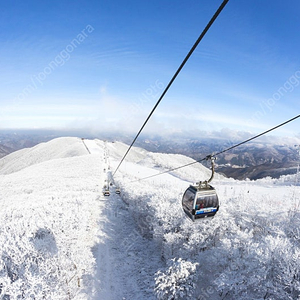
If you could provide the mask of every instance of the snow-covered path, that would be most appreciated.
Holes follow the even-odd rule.
[[[157,269],[161,254],[156,252],[155,245],[148,240],[144,239],[137,230],[130,214],[126,206],[119,196],[112,195],[104,201],[105,207],[102,212],[104,216],[99,219],[99,242],[93,249],[97,264],[95,295],[94,299],[106,299],[110,300],[125,299],[131,300],[140,299],[155,299],[153,292],[154,285],[153,276]]]
[[[153,293],[154,289],[154,274],[157,270],[160,264],[161,253],[156,250],[155,243],[142,237],[132,216],[128,210],[128,206],[124,203],[119,195],[115,194],[115,186],[110,186],[110,197],[99,196],[98,200],[101,208],[101,212],[98,223],[98,243],[93,248],[93,253],[96,259],[96,273],[93,294],[93,299],[117,300],[120,299],[136,300],[141,299],[156,299]],[[91,154],[104,154],[103,161],[109,164],[109,155],[105,143],[98,141],[85,140],[85,143]],[[109,176],[111,171],[108,171],[103,174]]]

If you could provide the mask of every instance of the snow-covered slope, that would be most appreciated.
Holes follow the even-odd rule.
[[[75,295],[82,295],[79,286],[83,286],[93,272],[94,259],[91,248],[96,243],[100,210],[98,200],[102,177],[99,157],[90,155],[75,156],[82,153],[76,140],[61,139],[29,149],[19,151],[6,159],[4,164],[5,170],[15,171],[22,165],[22,170],[8,175],[0,175],[1,188],[0,195],[0,212],[1,234],[0,239],[1,263],[2,269],[0,275],[1,290],[0,297],[11,296],[6,299],[59,299],[73,299]],[[26,162],[18,165],[17,158],[23,154],[30,159],[25,167]],[[53,159],[46,149],[58,157],[66,157]],[[65,151],[61,151],[62,147],[66,147]]]
[[[0,160],[0,174],[9,174],[23,169],[29,166],[49,160],[60,158],[66,158],[75,156],[86,155],[87,151],[84,146],[81,139],[77,138],[70,137],[68,138],[61,138],[55,139],[49,142],[40,144],[32,148],[26,148],[12,153],[6,156]]]
[[[83,140],[75,138],[60,138],[29,149],[24,149],[0,159],[0,299],[7,299],[177,299],[298,299],[300,294],[299,208],[300,204],[298,180],[295,176],[287,176],[277,180],[265,179],[257,181],[237,181],[217,176],[213,183],[221,201],[220,212],[211,220],[193,223],[186,218],[181,208],[181,197],[190,182],[207,179],[211,172],[199,164],[194,165],[142,181],[138,179],[192,162],[190,158],[184,156],[153,153],[134,147],[114,177],[114,185],[110,186],[111,197],[102,197],[102,188],[108,181],[128,146],[119,142],[111,143],[98,140]],[[116,186],[121,186],[121,196],[114,193]]]

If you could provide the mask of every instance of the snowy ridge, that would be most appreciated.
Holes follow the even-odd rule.
[[[199,164],[141,181],[135,180],[192,162],[190,158],[179,155],[152,153],[135,147],[114,177],[116,185],[121,187],[121,196],[115,194],[115,184],[110,188],[111,197],[102,197],[102,188],[118,164],[128,146],[119,142],[111,143],[98,140],[83,140],[75,138],[60,138],[29,149],[23,149],[0,160],[0,223],[1,227],[0,244],[0,299],[134,299],[299,299],[300,289],[299,211],[300,207],[299,187],[296,176],[287,176],[274,180],[267,178],[256,181],[237,181],[217,176],[213,183],[221,201],[220,210],[214,219],[193,223],[186,218],[181,208],[181,197],[190,182],[207,179],[211,172]]]
[[[82,140],[78,138],[61,138],[55,139],[47,143],[43,143],[36,146],[32,148],[26,148],[15,152],[6,156],[0,160],[0,174],[9,174],[23,169],[31,165],[43,162],[49,160],[60,158],[66,158],[75,156],[86,155],[87,153],[82,144]]]

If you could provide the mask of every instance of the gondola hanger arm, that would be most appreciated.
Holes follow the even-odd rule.
[[[211,162],[211,172],[212,170],[211,176],[208,180],[204,181],[200,181],[198,185],[198,189],[200,189],[204,187],[208,188],[207,187],[209,182],[210,183],[213,180],[214,176],[214,162],[216,159],[217,158],[211,155],[207,155],[209,156],[206,156],[206,160],[210,160]]]

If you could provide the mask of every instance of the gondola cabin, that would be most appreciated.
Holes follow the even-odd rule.
[[[191,185],[185,192],[182,199],[182,206],[185,213],[192,221],[203,218],[209,217],[213,217],[219,209],[219,202],[217,194],[214,188],[208,184],[196,186]]]
[[[110,196],[109,186],[105,185],[104,184],[103,191],[103,195],[106,196]]]

